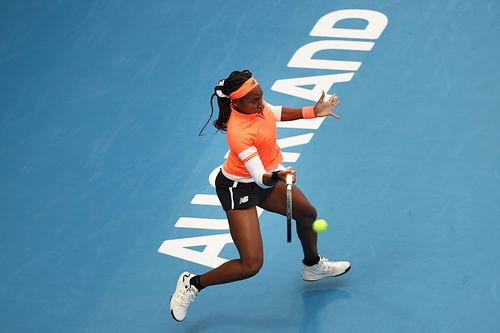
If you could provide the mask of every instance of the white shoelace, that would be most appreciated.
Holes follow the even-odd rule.
[[[317,265],[323,272],[330,272],[333,270],[335,270],[335,267],[332,265],[328,265],[329,260],[327,258],[321,257],[320,256],[320,260]]]
[[[181,303],[184,305],[188,305],[193,302],[194,298],[196,297],[197,293],[192,287],[189,287],[184,290],[184,291],[180,296]]]

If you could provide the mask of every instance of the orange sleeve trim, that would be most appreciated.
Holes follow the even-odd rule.
[[[302,108],[302,113],[303,119],[311,119],[316,117],[316,115],[314,111],[314,106],[307,106]]]
[[[253,158],[253,157],[258,156],[258,152],[256,152],[252,154],[243,159],[242,162],[245,163]]]

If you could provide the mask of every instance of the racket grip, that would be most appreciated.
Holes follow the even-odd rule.
[[[293,183],[293,175],[291,174],[287,174],[286,177],[286,182],[287,188],[291,188],[291,187]]]

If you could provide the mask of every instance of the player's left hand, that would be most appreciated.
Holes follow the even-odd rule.
[[[316,117],[320,117],[331,116],[335,118],[336,119],[340,119],[340,116],[333,112],[333,109],[340,104],[340,101],[338,97],[335,93],[331,95],[330,99],[326,101],[324,100],[325,96],[325,92],[323,91],[321,96],[314,107],[314,110]]]

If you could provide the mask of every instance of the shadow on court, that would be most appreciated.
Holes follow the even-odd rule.
[[[322,315],[322,312],[328,308],[334,308],[336,303],[351,298],[351,294],[342,288],[348,288],[348,281],[343,281],[330,279],[325,281],[309,282],[304,286],[302,294],[303,308],[303,317],[301,321],[300,326],[302,332],[320,332],[325,326],[321,319]],[[334,317],[335,315],[335,311],[329,311]]]
[[[202,332],[217,332],[226,331],[231,329],[241,332],[320,332],[325,328],[322,318],[326,310],[334,315],[335,311],[331,311],[337,303],[351,299],[351,294],[345,290],[349,287],[348,281],[329,279],[331,280],[304,283],[293,292],[297,296],[274,300],[276,309],[271,313],[266,313],[254,302],[255,312],[244,314],[224,313],[215,306],[210,314],[195,318],[195,322],[189,323],[183,331],[187,333]],[[273,300],[262,300],[268,304],[273,302]]]

